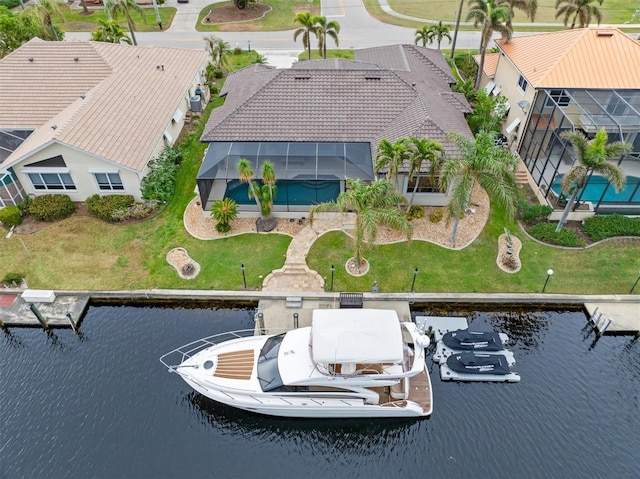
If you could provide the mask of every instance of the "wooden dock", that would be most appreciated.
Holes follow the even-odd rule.
[[[26,301],[18,293],[0,293],[0,327],[43,327],[31,305],[40,315],[50,328],[72,327],[69,315],[75,324],[79,324],[88,307],[90,299],[89,294],[58,294],[52,302],[46,302],[30,303]]]

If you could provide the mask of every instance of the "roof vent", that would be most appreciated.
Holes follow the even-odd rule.
[[[308,75],[304,76],[294,76],[294,80],[309,80],[310,78],[310,76]]]
[[[33,57],[29,57],[26,59],[30,62],[33,62]]]
[[[53,125],[50,127],[54,130],[58,129],[57,128],[57,125]]]
[[[78,62],[79,60],[79,58],[77,57],[73,57],[74,62]]]
[[[381,77],[379,76],[365,76],[365,80],[377,80],[377,81],[381,80]]]
[[[609,37],[613,36],[614,32],[613,30],[598,30],[595,34],[599,37]]]

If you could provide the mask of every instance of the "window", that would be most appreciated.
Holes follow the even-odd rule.
[[[413,193],[416,182],[418,179],[418,186],[416,190],[417,193],[441,193],[439,186],[439,176],[434,177],[423,175],[419,176],[419,180],[417,176],[410,177],[408,181],[407,192],[409,193]]]
[[[66,173],[27,173],[35,190],[75,190],[76,188],[70,174]]]
[[[518,81],[518,85],[523,92],[527,92],[526,91],[528,84],[528,83],[525,78],[521,75],[520,76]]]
[[[94,173],[97,182],[100,190],[125,190],[121,179],[118,172],[114,173]]]

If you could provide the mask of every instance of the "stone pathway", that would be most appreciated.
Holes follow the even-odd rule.
[[[308,268],[306,264],[306,258],[310,248],[317,238],[328,231],[346,229],[352,229],[355,222],[355,214],[327,213],[322,213],[315,216],[313,224],[310,224],[294,236],[287,250],[285,263],[282,268],[273,271],[263,280],[262,291],[305,292],[323,292],[325,283],[324,279],[319,273]]]

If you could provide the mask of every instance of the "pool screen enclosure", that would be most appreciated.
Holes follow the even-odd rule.
[[[369,182],[374,180],[371,147],[368,142],[349,143],[339,142],[334,143],[324,142],[210,142],[197,178],[198,187],[202,203],[207,211],[213,201],[226,197],[232,198],[240,205],[255,205],[254,200],[248,198],[248,186],[240,182],[237,167],[238,161],[243,158],[250,162],[256,180],[260,181],[260,171],[265,161],[269,161],[273,164],[277,179],[277,195],[274,202],[274,211],[302,211],[314,204],[336,199],[346,178],[359,178]]]

